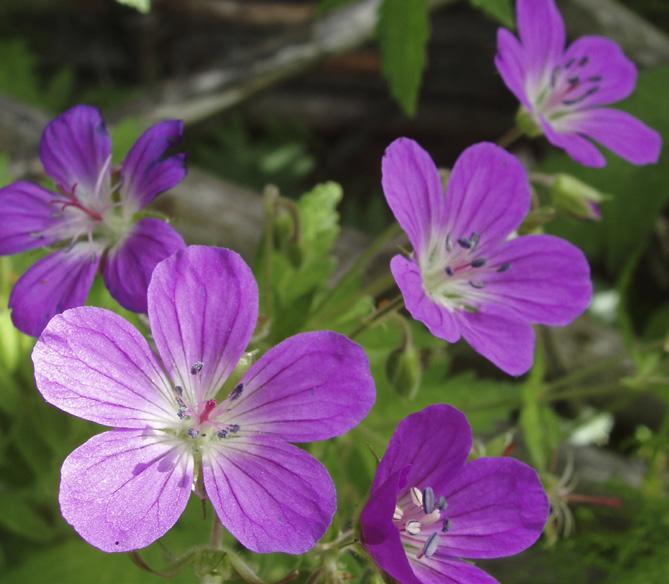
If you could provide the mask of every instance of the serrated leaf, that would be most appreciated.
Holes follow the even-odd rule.
[[[407,115],[412,117],[415,113],[424,70],[427,62],[427,46],[429,35],[429,13],[427,0],[384,0],[380,10],[377,33],[382,55],[382,70],[389,84],[391,92]]]
[[[470,0],[470,4],[510,29],[515,29],[515,20],[512,0]]]

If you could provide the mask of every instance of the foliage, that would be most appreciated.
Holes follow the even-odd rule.
[[[470,3],[475,7],[479,9],[489,16],[510,29],[515,29],[515,21],[513,4],[513,0],[470,0]]]
[[[144,14],[149,13],[151,9],[151,0],[116,0],[121,4],[131,7]]]

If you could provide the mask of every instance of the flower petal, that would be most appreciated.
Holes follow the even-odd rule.
[[[475,350],[509,375],[517,376],[526,373],[532,366],[534,355],[534,346],[535,336],[532,326],[528,323],[519,319],[516,314],[501,306],[493,306],[488,304],[482,306],[479,312],[473,313],[463,312],[459,313],[463,337]]]
[[[424,291],[420,269],[416,262],[399,255],[392,257],[390,266],[394,278],[402,294],[405,306],[415,320],[422,322],[428,329],[432,335],[452,343],[460,339],[460,327],[452,312],[431,299]]]
[[[439,174],[435,165],[427,152],[413,140],[406,138],[399,138],[388,147],[383,158],[382,167],[382,184],[386,200],[401,227],[406,233],[416,253],[420,253],[427,247],[433,232],[443,226],[445,202]]]
[[[45,129],[40,144],[40,158],[48,175],[66,191],[71,191],[76,185],[78,196],[82,190],[90,197],[95,192],[100,174],[111,156],[111,141],[100,112],[96,108],[85,105],[78,105],[61,114],[49,123]],[[107,172],[107,182],[110,177]]]
[[[497,53],[495,59],[495,65],[503,80],[506,86],[527,109],[531,110],[532,106],[527,96],[525,86],[527,73],[526,69],[525,54],[516,37],[508,30],[500,28],[497,34]]]
[[[90,307],[78,307],[55,316],[46,327],[35,346],[32,356],[37,387],[47,402],[71,414],[105,425],[123,428],[143,428],[147,426],[178,421],[177,414],[178,406],[168,381],[144,337],[129,323],[111,311]]]
[[[412,465],[406,477],[406,488],[416,487],[420,489],[430,486],[437,492],[459,471],[465,463],[472,446],[472,432],[465,416],[457,409],[448,405],[439,404],[430,406],[407,417],[399,423],[391,439],[387,450],[378,466],[372,489],[374,491],[394,474]]]
[[[496,264],[510,264],[509,269],[503,272],[493,272],[486,276],[485,290],[504,306],[516,312],[521,319],[530,322],[558,326],[566,325],[580,315],[589,305],[593,293],[588,262],[581,250],[565,240],[549,235],[530,235],[516,238],[504,244],[498,253],[489,259]]]
[[[542,115],[541,124],[544,133],[548,141],[555,146],[565,150],[568,155],[578,163],[588,167],[601,168],[606,165],[606,160],[599,150],[586,138],[579,134],[569,129],[563,129],[557,126],[554,128]]]
[[[115,430],[96,435],[70,454],[62,466],[59,501],[63,516],[88,543],[106,552],[121,552],[145,547],[166,533],[176,522],[185,508],[192,488],[194,460],[191,454],[169,439],[138,430]]]
[[[240,396],[230,400],[228,411],[236,423],[251,433],[275,435],[287,441],[296,442],[323,440],[343,433],[354,427],[367,415],[375,400],[375,389],[367,358],[361,347],[344,336],[333,332],[307,332],[290,337],[267,352],[247,373],[242,380],[243,391]]]
[[[444,495],[448,503],[448,516],[452,523],[447,534],[441,536],[437,553],[438,557],[495,558],[514,555],[533,545],[542,534],[549,512],[549,503],[541,482],[535,470],[520,461],[509,458],[480,458],[467,464],[464,468],[446,487]]]
[[[444,558],[434,556],[429,558],[424,558],[419,561],[413,561],[412,564],[414,571],[422,584],[500,584],[497,580],[479,568],[473,565],[460,560]]]
[[[470,238],[474,232],[480,236],[479,249],[482,251],[504,239],[518,227],[529,210],[531,197],[528,179],[525,171],[518,159],[503,149],[491,143],[480,143],[466,149],[456,161],[447,185],[446,212],[448,219],[448,231],[452,242],[462,238]]]
[[[163,221],[153,218],[144,218],[139,221],[127,237],[108,252],[103,271],[104,280],[112,296],[126,309],[143,313],[147,312],[147,291],[152,273],[158,263],[185,247],[185,243],[179,233]]]
[[[181,140],[183,132],[183,122],[175,120],[169,120],[158,123],[146,130],[129,151],[123,163],[121,170],[122,181],[121,194],[127,205],[136,210],[142,209],[161,193],[172,188],[182,181],[186,175],[185,160],[185,154],[172,154],[168,151],[178,145]]]
[[[35,184],[25,181],[18,181],[0,189],[0,214],[2,218],[0,225],[0,255],[10,255],[28,250],[51,245],[57,239],[45,231],[58,223],[58,219],[54,216],[54,194]]]
[[[390,476],[373,491],[360,516],[361,539],[363,546],[379,567],[397,581],[403,584],[417,584],[421,582],[414,574],[401,541],[400,534],[392,519],[400,491],[405,487],[406,475],[409,469],[405,468],[394,473]]]
[[[635,165],[653,164],[658,162],[662,145],[662,139],[659,133],[646,125],[638,119],[624,111],[605,108],[596,108],[566,116],[561,121],[561,126],[573,132],[578,132],[596,141],[622,158]]]
[[[614,103],[628,97],[633,91],[636,85],[637,77],[636,67],[632,61],[625,56],[620,46],[608,38],[595,36],[585,36],[576,40],[570,45],[563,58],[564,63],[572,62],[578,64],[569,69],[569,73],[579,77],[581,81],[585,81],[588,87],[598,87],[588,97],[578,102],[577,107],[581,108]],[[580,93],[575,93],[571,98],[577,98]]]
[[[68,250],[60,250],[43,257],[27,270],[18,280],[12,290],[9,300],[9,307],[12,311],[12,321],[19,330],[31,336],[38,336],[52,317],[69,308],[80,306],[84,304],[96,273],[100,257],[99,251],[87,244],[79,244]]]
[[[148,313],[152,332],[157,348],[172,379],[178,382],[185,391],[184,400],[198,403],[213,398],[237,364],[251,338],[258,316],[258,292],[256,282],[250,269],[239,255],[227,249],[201,246],[190,246],[160,263],[153,272],[148,291]]]
[[[335,487],[325,467],[303,450],[281,441],[261,436],[223,438],[203,452],[203,476],[207,493],[222,523],[242,545],[253,551],[261,553],[279,552],[301,554],[313,547],[326,531],[334,515],[336,504]]]
[[[563,20],[553,0],[517,0],[517,23],[519,35],[527,60],[527,70],[532,79],[533,84],[540,84],[539,80],[561,60],[565,46],[565,30]]]

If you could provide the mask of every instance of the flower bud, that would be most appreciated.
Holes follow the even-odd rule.
[[[411,343],[407,343],[406,345],[395,350],[390,354],[386,364],[386,371],[389,382],[395,391],[399,394],[413,400],[416,396],[421,382],[422,372],[419,353]]]
[[[595,189],[591,186],[570,175],[564,174],[557,174],[550,191],[554,206],[558,209],[580,219],[601,220],[601,213],[599,209],[599,204],[609,198]]]

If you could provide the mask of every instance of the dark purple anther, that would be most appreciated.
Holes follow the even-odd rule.
[[[446,274],[449,276],[453,276],[454,274],[454,273],[453,269],[449,266],[448,265],[445,269]]]
[[[509,263],[503,263],[498,267],[496,271],[499,273],[502,273],[507,271],[511,266],[511,264]]]
[[[469,239],[465,238],[461,238],[457,240],[457,243],[463,248],[467,249],[471,249],[472,245],[472,243]]]
[[[484,283],[480,282],[472,281],[470,281],[468,282],[471,287],[477,289],[482,289],[485,287]]]
[[[478,268],[482,267],[486,264],[486,260],[483,258],[476,258],[471,262],[471,266],[474,268]]]
[[[229,401],[233,401],[240,397],[244,389],[244,387],[243,383],[238,383],[230,393],[228,397]]]
[[[198,361],[191,366],[191,373],[192,375],[196,375],[201,372],[201,371],[203,367],[203,363],[199,361]]]

